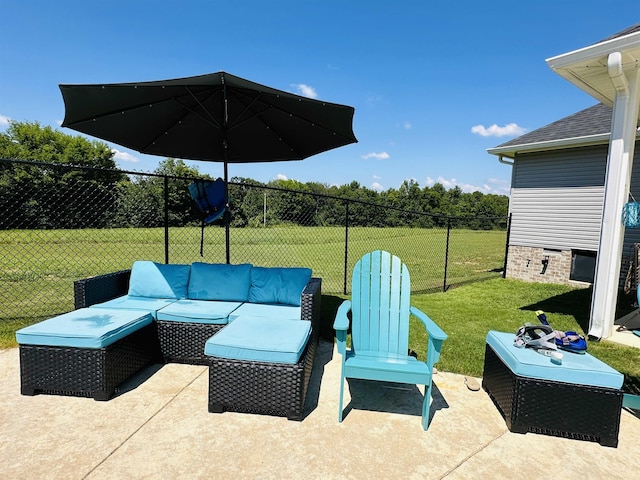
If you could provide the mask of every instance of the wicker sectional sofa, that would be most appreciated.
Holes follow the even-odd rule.
[[[75,311],[17,331],[21,356],[22,394],[32,395],[39,392],[91,396],[100,401],[112,397],[121,382],[149,363],[168,362],[208,365],[210,369],[209,411],[239,410],[281,415],[300,420],[318,340],[321,292],[321,278],[312,278],[310,269],[257,267],[249,264],[233,265],[195,262],[191,265],[165,265],[147,261],[136,261],[131,269],[79,280],[74,283]],[[71,344],[59,332],[74,330],[79,320],[122,325],[91,341],[96,345],[88,345],[85,338],[74,338]],[[77,363],[78,354],[95,358],[86,374],[69,370],[69,362]],[[61,349],[65,351],[56,364],[46,366],[46,359]],[[217,342],[215,335],[232,323],[234,327]],[[59,330],[48,337],[41,332],[52,325]],[[99,371],[100,384],[91,384]],[[271,330],[280,333],[268,341]],[[273,321],[276,329],[262,326]],[[104,352],[126,350],[122,355]],[[112,370],[120,372],[114,376],[106,373]],[[242,397],[244,389],[252,400]],[[55,376],[56,384],[48,384]]]

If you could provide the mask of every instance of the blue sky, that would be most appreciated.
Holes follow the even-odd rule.
[[[297,162],[230,165],[229,176],[249,177],[265,182],[279,177],[339,186],[354,181],[379,191],[399,187],[404,180],[413,179],[422,187],[441,182],[447,189],[457,184],[464,191],[507,194],[512,170],[485,151],[514,137],[595,104],[595,100],[551,71],[544,62],[547,58],[588,46],[640,21],[639,0],[596,1],[588,0],[519,2],[346,0],[248,1],[83,1],[0,0],[0,131],[6,129],[9,121],[35,121],[58,129],[65,112],[58,84],[148,81],[210,73],[222,70],[271,87],[355,107],[354,130],[359,142]],[[118,165],[127,170],[152,171],[164,157],[146,156],[113,144]],[[222,177],[221,163],[187,162],[205,173]],[[60,129],[76,136],[74,130]]]

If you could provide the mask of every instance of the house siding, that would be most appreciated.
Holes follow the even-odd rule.
[[[595,146],[515,155],[510,205],[511,225],[506,276],[531,281],[585,285],[570,280],[572,250],[597,252],[600,233],[608,145]],[[626,229],[625,234],[621,280],[626,276],[632,243],[640,243],[640,229]],[[640,165],[634,161],[631,189],[636,199],[640,201]],[[548,257],[547,269],[542,269],[542,261]],[[640,158],[636,153],[635,160]]]

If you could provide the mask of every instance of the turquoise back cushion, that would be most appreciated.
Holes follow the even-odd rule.
[[[235,265],[225,264],[212,264],[196,262],[191,265],[191,274],[188,291],[188,298],[196,300],[210,300],[243,302],[247,301],[251,282],[251,276],[252,264],[246,264]]]
[[[281,268],[253,267],[251,271],[251,287],[249,291],[249,302],[254,303],[279,304],[297,306],[301,306],[301,294],[311,277],[312,271],[307,268]]]
[[[132,268],[128,294],[135,297],[168,298],[174,298],[178,299],[186,297],[190,273],[190,266],[177,264],[161,264],[150,261],[135,261]]]

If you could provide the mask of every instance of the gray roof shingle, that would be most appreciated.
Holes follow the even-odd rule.
[[[612,109],[604,104],[600,103],[547,125],[501,144],[497,148],[532,144],[550,141],[584,137],[593,135],[610,133],[612,117]]]

